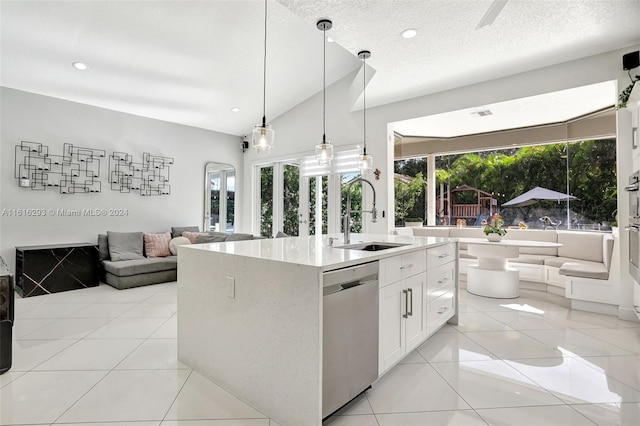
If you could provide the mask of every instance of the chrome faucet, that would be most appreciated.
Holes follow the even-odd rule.
[[[376,199],[376,193],[373,184],[369,181],[363,178],[359,177],[348,184],[347,189],[347,197],[346,210],[345,214],[343,218],[343,224],[344,244],[350,244],[350,227],[353,222],[352,222],[350,217],[352,213],[372,213],[372,221],[374,224],[377,220]],[[351,186],[355,183],[360,181],[367,183],[372,188],[373,194],[373,202],[371,210],[357,210],[351,211],[351,205],[350,196]]]

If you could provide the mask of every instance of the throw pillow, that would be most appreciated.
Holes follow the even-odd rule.
[[[210,234],[206,232],[194,232],[186,231],[182,233],[182,236],[188,238],[192,244],[196,244],[197,242],[197,238],[200,236],[205,236]]]
[[[143,232],[117,232],[107,231],[109,251],[111,260],[116,261],[139,259],[144,259],[143,250],[144,243]]]
[[[171,234],[172,238],[175,238],[181,236],[183,232],[199,232],[200,230],[198,226],[187,226],[185,227],[172,227],[171,230]]]
[[[165,257],[171,254],[169,247],[171,236],[170,232],[166,232],[164,233],[144,233],[144,246],[147,257],[151,258],[154,257]]]
[[[177,255],[178,251],[178,246],[191,244],[190,240],[188,238],[184,237],[175,237],[170,241],[169,245],[169,249],[172,255]]]
[[[98,237],[98,243],[99,261],[101,262],[105,260],[110,260],[108,243],[108,239],[106,234],[99,234]]]

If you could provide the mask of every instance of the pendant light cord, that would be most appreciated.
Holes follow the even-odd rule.
[[[326,124],[326,29],[323,29],[323,144],[326,143],[326,132],[325,128]]]
[[[363,58],[363,123],[364,141],[363,154],[365,155],[367,154],[366,147],[366,58]]]
[[[264,17],[265,15],[264,30],[264,47],[263,70],[263,117],[262,126],[266,128],[266,78],[267,56],[267,4],[268,0],[265,0],[265,10]]]

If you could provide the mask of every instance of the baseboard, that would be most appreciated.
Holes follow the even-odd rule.
[[[547,293],[548,293],[560,296],[565,297],[565,289],[554,285],[546,284],[546,289]]]
[[[618,310],[618,318],[622,320],[633,322],[640,322],[640,318],[638,318],[638,314],[636,313],[635,309],[631,308],[626,308],[620,307]]]
[[[584,311],[614,316],[618,317],[619,306],[613,305],[579,300],[571,299],[571,309]]]
[[[523,289],[539,291],[543,291],[543,292],[547,291],[547,287],[546,284],[537,282],[528,281],[520,280],[520,288]]]

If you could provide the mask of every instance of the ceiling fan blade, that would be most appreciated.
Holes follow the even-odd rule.
[[[485,26],[488,26],[492,24],[500,13],[506,4],[508,0],[494,0],[478,24],[475,29],[477,30]]]

